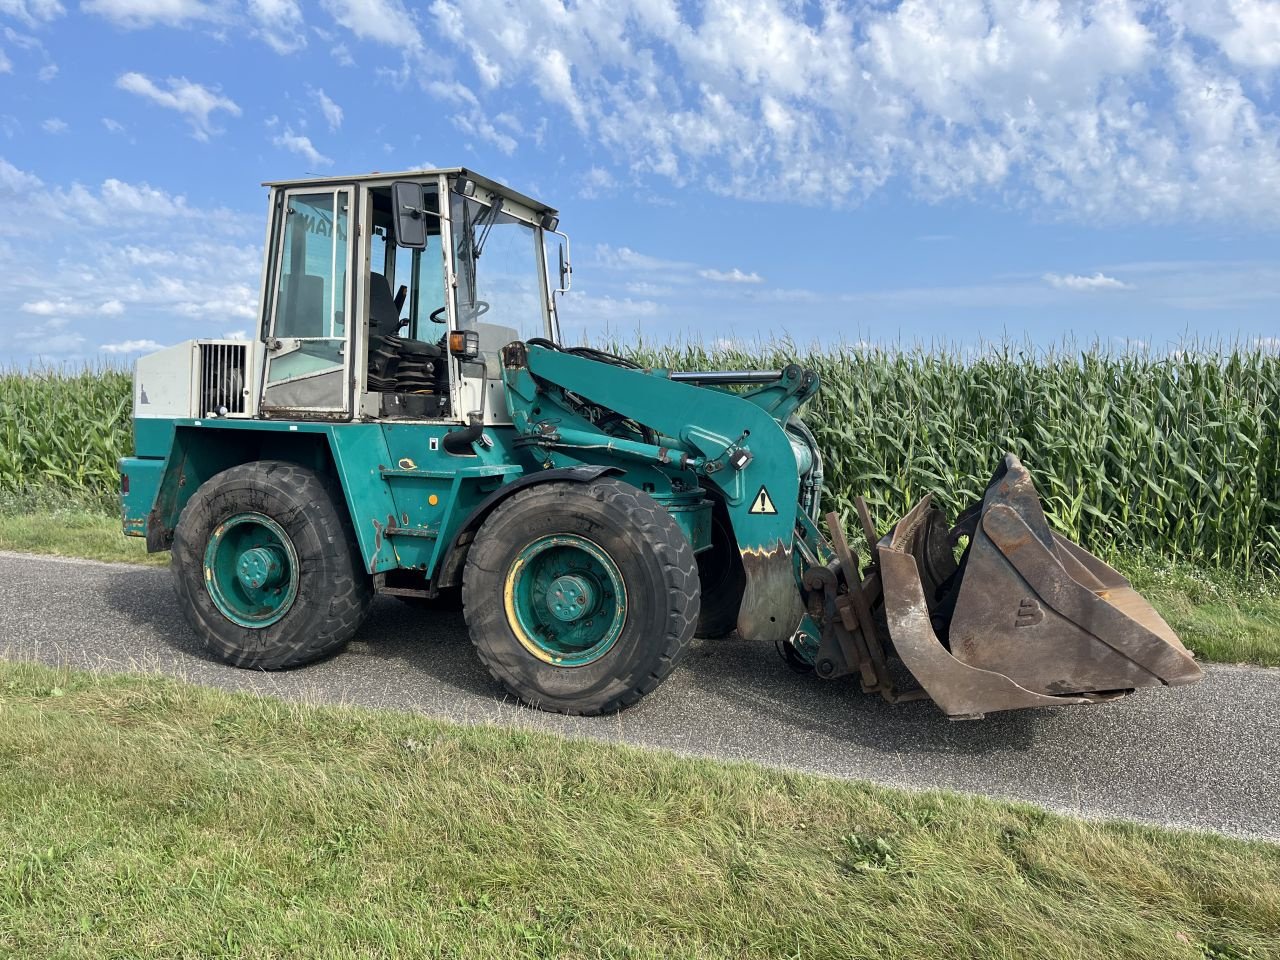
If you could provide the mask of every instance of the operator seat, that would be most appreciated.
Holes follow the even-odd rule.
[[[387,278],[382,274],[371,272],[370,278],[369,325],[370,339],[380,336],[397,335],[402,324],[399,307],[397,306]]]

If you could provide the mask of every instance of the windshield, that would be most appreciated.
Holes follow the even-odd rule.
[[[501,198],[495,198],[493,204],[454,194],[452,199],[453,237],[457,281],[458,325],[460,329],[474,329],[484,326],[506,327],[513,331],[507,339],[526,339],[549,336],[543,290],[544,273],[540,257],[539,230],[501,210]]]

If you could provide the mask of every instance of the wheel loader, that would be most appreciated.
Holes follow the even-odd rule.
[[[333,654],[355,635],[377,593],[431,607],[460,600],[471,639],[494,679],[527,705],[570,714],[602,714],[634,704],[675,670],[697,635],[774,644],[789,664],[825,680],[849,677],[890,701],[930,698],[948,718],[974,718],[997,710],[1096,703],[1148,686],[1193,683],[1202,673],[1172,630],[1118,572],[1049,528],[1029,473],[1014,455],[1004,457],[981,500],[952,521],[928,498],[886,526],[858,500],[858,535],[848,538],[837,515],[822,512],[823,458],[799,411],[819,389],[818,376],[797,363],[773,370],[686,371],[650,368],[593,347],[567,345],[560,337],[556,303],[571,281],[569,243],[554,209],[465,168],[270,182],[257,336],[250,340],[201,340],[179,344],[138,360],[134,385],[136,454],[121,461],[123,528],[153,551],[170,550],[176,594],[187,621],[213,655],[245,669],[284,670]]]

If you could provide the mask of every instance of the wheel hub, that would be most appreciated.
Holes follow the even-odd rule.
[[[240,556],[237,566],[237,573],[242,584],[248,589],[267,589],[277,586],[283,579],[286,561],[281,550],[273,545],[247,548]]]
[[[594,591],[590,582],[586,577],[578,575],[565,575],[558,578],[551,583],[547,596],[547,604],[554,616],[561,621],[572,622],[581,618],[594,604]]]
[[[560,667],[582,667],[603,657],[617,642],[627,618],[627,596],[620,569],[608,553],[592,540],[573,534],[543,536],[526,545],[517,555],[507,575],[503,594],[508,623],[520,644],[538,660]]]
[[[232,622],[245,627],[262,628],[278,622],[287,614],[298,594],[301,566],[289,534],[272,518],[256,512],[246,512],[231,516],[212,532],[207,542],[204,557],[205,585],[210,598],[219,611]]]

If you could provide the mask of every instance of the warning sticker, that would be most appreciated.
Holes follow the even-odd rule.
[[[753,502],[749,514],[766,515],[776,515],[777,511],[771,498],[765,486],[762,485]]]

